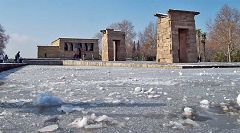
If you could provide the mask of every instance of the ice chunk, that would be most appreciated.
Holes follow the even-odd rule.
[[[237,98],[237,102],[240,107],[240,93]]]
[[[128,121],[130,118],[128,117],[123,118]]]
[[[87,125],[88,118],[85,116],[83,118],[79,118],[75,119],[72,123],[69,124],[70,126],[78,128],[82,128]]]
[[[39,94],[33,103],[35,106],[52,106],[61,105],[63,102],[60,98],[53,96],[49,93],[43,93]]]
[[[153,95],[153,98],[157,98],[161,96],[159,95]]]
[[[122,101],[118,99],[114,100],[113,99],[112,104],[120,104]]]
[[[168,125],[166,126],[169,126],[173,128],[174,129],[186,129],[184,128],[188,125],[192,125],[193,127],[197,127],[200,125],[198,124],[194,121],[190,119],[187,118],[187,119],[176,121],[170,121]]]
[[[90,115],[92,116],[84,116],[83,118],[79,118],[75,119],[72,123],[68,124],[73,127],[80,128],[92,129],[101,128],[103,127],[103,123],[110,124],[118,124],[118,121],[117,121],[112,118],[105,115],[103,115],[98,117],[97,118],[95,114]]]
[[[93,115],[92,113],[90,117],[93,121],[94,120],[97,118],[94,112]]]
[[[12,103],[18,106],[22,106],[26,103],[28,103],[32,101],[29,99],[22,99],[16,100],[18,99],[13,99],[8,101],[10,103]]]
[[[84,128],[89,129],[96,129],[104,127],[103,126],[103,124],[102,123],[99,123],[95,124],[90,124],[85,126]]]
[[[116,95],[120,95],[120,93],[118,92],[111,92],[111,94],[110,92],[108,96],[110,97]]]
[[[183,111],[184,111],[183,114],[184,116],[188,117],[193,115],[193,109],[189,107],[185,107]]]
[[[182,98],[182,101],[187,102],[187,98],[184,94],[183,100]]]
[[[99,122],[103,122],[112,121],[113,119],[112,118],[105,115],[103,115],[98,117],[97,117],[95,121]]]
[[[142,89],[141,87],[137,87],[133,90],[137,93],[139,93],[143,90]]]
[[[5,109],[4,111],[0,113],[0,116],[12,115],[12,113],[11,112],[7,112]]]
[[[170,126],[174,129],[184,129],[184,126],[181,124],[183,123],[171,121],[169,122],[169,126]]]
[[[181,72],[179,72],[179,75],[182,76],[184,74]]]
[[[38,130],[38,132],[44,133],[45,132],[52,132],[58,129],[58,125],[56,124],[48,126],[47,126],[43,128]]]
[[[84,109],[79,107],[75,107],[72,105],[62,105],[61,107],[57,109],[57,110],[61,112],[65,112],[66,114],[76,111],[81,111]]]
[[[185,124],[191,125],[195,127],[198,127],[200,125],[198,124],[194,121],[188,118],[180,122],[184,125],[187,125]]]
[[[151,88],[147,91],[143,93],[147,93],[147,94],[152,92],[153,90],[153,88]]]
[[[167,99],[168,101],[172,100],[172,98],[168,97]]]
[[[207,100],[203,100],[201,101],[200,102],[200,106],[204,108],[209,108],[209,101]]]
[[[153,98],[153,95],[148,95],[148,98]]]
[[[66,77],[64,76],[60,77],[57,79],[66,79]]]
[[[59,121],[59,117],[57,116],[53,116],[48,118],[43,122],[46,123],[50,123]]]
[[[105,88],[101,87],[98,89],[103,91],[106,90]]]

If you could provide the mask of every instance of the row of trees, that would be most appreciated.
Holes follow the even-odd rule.
[[[211,23],[207,24],[208,31],[207,42],[207,47],[206,47],[208,55],[207,54],[208,61],[226,61],[230,62],[235,61],[240,61],[240,11],[234,8],[229,7],[228,5],[224,5],[218,12],[215,19],[213,23]]]
[[[134,60],[155,60],[156,56],[156,48],[157,44],[156,37],[156,27],[154,23],[150,22],[143,32],[140,32],[137,34],[132,23],[133,22],[131,22],[127,20],[123,20],[123,21],[111,24],[111,25],[107,27],[115,30],[119,30],[125,32],[126,36],[126,50],[127,58],[130,58]],[[102,38],[102,34],[101,33],[97,33],[95,37],[99,39],[99,45],[100,51],[102,46],[101,42]],[[137,42],[136,40],[137,36],[139,40]],[[100,53],[101,55],[101,50]]]

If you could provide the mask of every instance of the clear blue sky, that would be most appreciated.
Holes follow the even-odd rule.
[[[56,38],[63,37],[93,38],[98,31],[105,28],[114,22],[118,22],[124,19],[131,21],[134,24],[136,32],[142,31],[150,21],[155,22],[156,18],[152,15],[158,12],[166,13],[168,9],[179,9],[199,11],[201,13],[196,18],[197,28],[200,28],[206,31],[205,24],[209,19],[213,19],[217,11],[225,4],[227,4],[232,7],[240,9],[240,0],[0,0],[0,24],[5,27],[7,34],[9,34],[11,38],[7,46],[6,53],[11,57],[13,57],[17,51],[21,51],[21,57],[37,57],[37,45],[47,45]]]

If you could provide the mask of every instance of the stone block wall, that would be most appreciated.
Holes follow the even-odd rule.
[[[157,61],[162,63],[166,63],[173,62],[172,50],[172,46],[171,31],[171,22],[169,17],[164,17],[166,18],[158,18],[158,23],[157,21],[158,26],[157,31]]]
[[[59,58],[60,54],[59,47],[57,46],[38,46],[38,56],[36,57],[41,58]]]

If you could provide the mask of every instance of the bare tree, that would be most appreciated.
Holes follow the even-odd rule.
[[[198,54],[198,59],[202,59],[201,58],[201,37],[202,33],[201,29],[197,29],[196,32],[197,48]],[[200,60],[200,61],[201,61],[202,60]]]
[[[146,28],[145,28],[143,32],[141,32],[138,34],[140,43],[141,45],[141,53],[144,58],[148,60],[154,60],[154,59],[156,56],[157,37],[157,32],[155,24],[152,22],[150,22]]]
[[[201,29],[197,29],[196,31],[196,35],[197,45],[198,57],[199,61],[204,61],[202,62],[206,61],[206,46],[205,48],[206,40],[206,33],[201,31]]]
[[[103,36],[101,32],[99,32],[95,34],[94,38],[97,38],[98,39],[99,53],[100,57],[102,54],[102,38]]]
[[[0,25],[0,54],[3,54],[4,52],[4,50],[8,41],[9,37],[9,36],[5,34],[5,31],[1,24]]]
[[[115,30],[119,30],[123,32],[125,32],[126,48],[127,56],[128,58],[132,57],[132,52],[134,40],[136,36],[136,31],[135,33],[134,27],[132,23],[133,22],[131,22],[127,20],[123,20],[123,21],[111,24],[108,28],[111,28]]]
[[[224,5],[219,11],[217,14],[217,15],[213,24],[208,25],[209,33],[209,37],[208,35],[209,41],[208,39],[209,45],[213,45],[215,46],[211,46],[214,50],[221,51],[227,56],[228,62],[230,62],[232,61],[231,56],[234,49],[239,48],[240,44],[240,12],[236,9],[232,8],[227,5]]]

